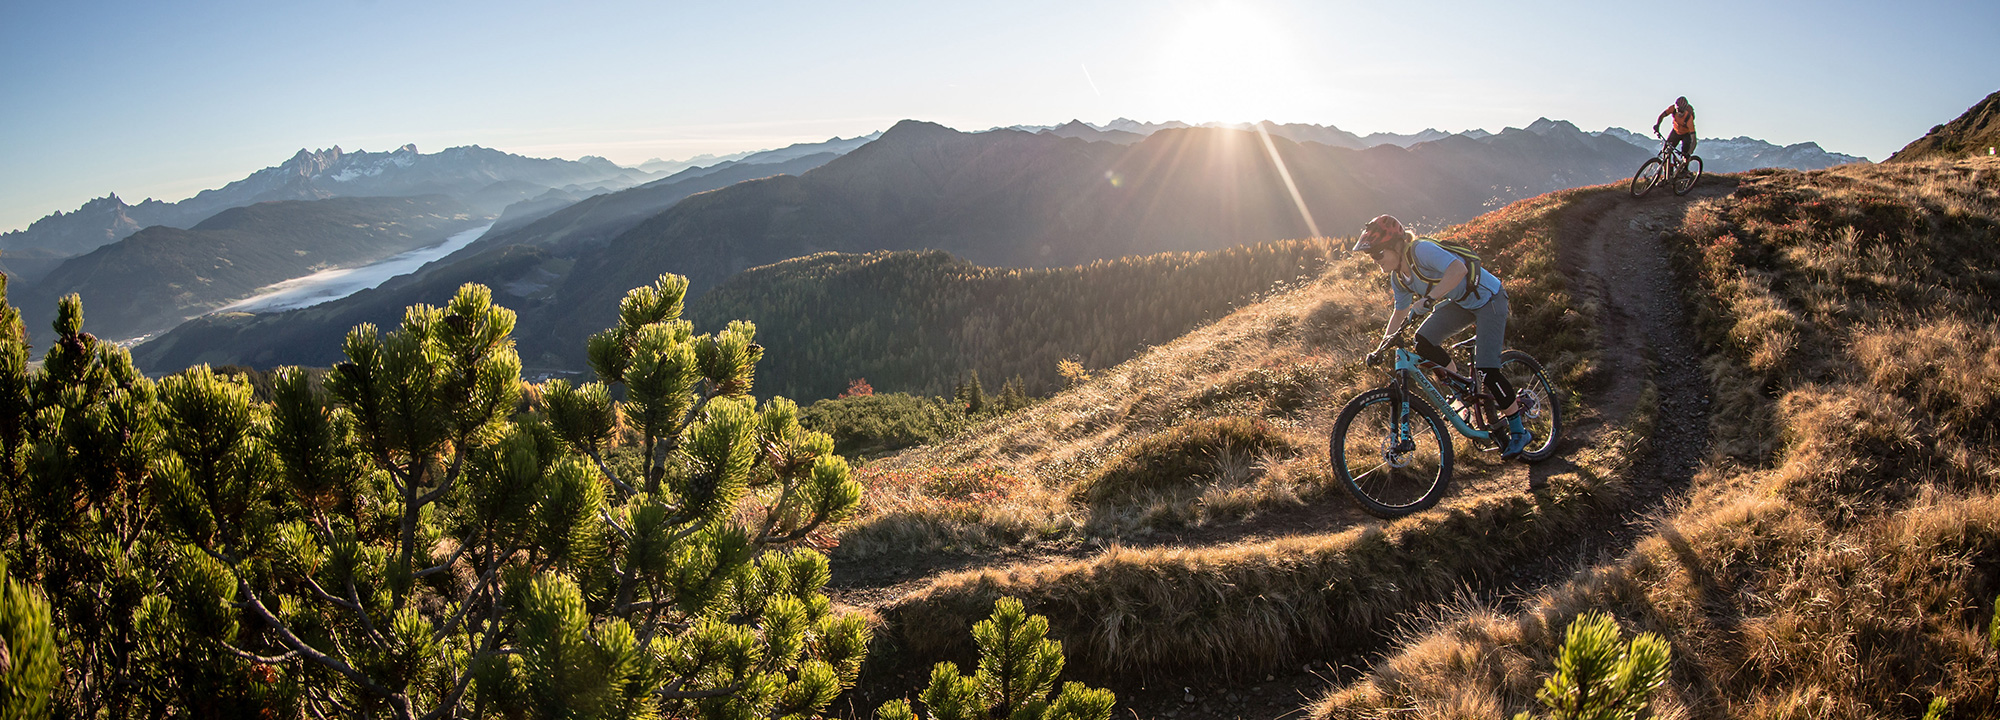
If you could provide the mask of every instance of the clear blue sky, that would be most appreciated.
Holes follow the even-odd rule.
[[[1518,127],[1546,115],[1592,129],[1615,125],[1642,131],[1676,94],[1692,98],[1705,136],[1746,135],[1780,143],[1814,140],[1830,150],[1880,159],[2000,87],[2000,2],[1619,3],[1315,2],[1304,0],[1027,1],[970,4],[860,0],[841,3],[395,1],[123,2],[0,0],[0,231],[106,193],[177,200],[281,162],[300,148],[390,149],[413,141],[424,153],[471,143],[534,156],[602,155],[624,164],[761,148],[872,132],[905,117],[969,130],[1070,120],[1267,120],[1335,125],[1356,132]]]

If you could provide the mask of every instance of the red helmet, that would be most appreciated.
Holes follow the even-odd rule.
[[[1378,216],[1366,223],[1359,238],[1350,250],[1360,252],[1371,252],[1384,247],[1394,247],[1407,241],[1410,235],[1397,218],[1385,214]]]

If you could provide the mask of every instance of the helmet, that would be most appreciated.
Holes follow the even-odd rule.
[[[1407,241],[1411,235],[1395,217],[1386,214],[1377,216],[1364,225],[1363,231],[1351,250],[1358,252],[1371,252],[1384,247],[1394,247]]]

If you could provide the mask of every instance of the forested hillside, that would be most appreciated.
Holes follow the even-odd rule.
[[[878,390],[938,395],[975,372],[994,387],[1018,376],[1032,394],[1045,394],[1062,386],[1056,364],[1068,358],[1090,369],[1119,363],[1146,345],[1165,342],[1263,292],[1316,276],[1328,259],[1325,241],[1287,241],[1199,253],[1173,253],[1101,261],[1071,268],[1019,269],[979,267],[940,251],[812,255],[744,272],[690,304],[688,312],[700,328],[713,329],[730,319],[754,320],[770,358],[760,367],[759,388],[803,401],[831,397],[863,377]]]
[[[43,328],[55,318],[56,298],[78,292],[91,304],[93,330],[107,338],[123,339],[172,328],[188,317],[249,296],[266,285],[332,268],[361,265],[442,241],[450,234],[480,225],[488,216],[446,195],[410,197],[336,198],[323,200],[267,202],[224,211],[186,230],[158,225],[64,262],[29,288],[16,287],[15,297],[32,327]]]

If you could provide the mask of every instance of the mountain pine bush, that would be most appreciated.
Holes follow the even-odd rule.
[[[321,380],[291,367],[273,374],[262,403],[246,381],[199,367],[155,382],[136,373],[124,351],[82,332],[81,301],[66,297],[43,366],[31,369],[18,313],[0,301],[0,441],[7,492],[0,500],[0,541],[25,578],[48,594],[66,672],[54,698],[61,715],[497,717],[803,716],[815,714],[856,678],[869,636],[861,619],[833,614],[822,589],[830,573],[823,555],[788,546],[858,505],[860,489],[826,435],[802,429],[792,402],[749,397],[760,350],[748,323],[700,336],[680,316],[686,281],[669,275],[626,296],[618,325],[592,339],[589,352],[602,382],[541,387],[543,414],[514,414],[522,392],[511,311],[494,305],[486,287],[466,284],[445,307],[414,306],[390,333],[362,324],[347,336],[344,360]],[[603,454],[623,437],[637,438],[640,462],[611,467]]]
[[[1644,711],[1653,692],[1665,682],[1672,654],[1666,642],[1653,633],[1643,633],[1627,644],[1620,642],[1620,632],[1615,621],[1603,613],[1592,611],[1578,618],[1568,627],[1554,673],[1537,696],[1549,712],[1547,720],[1634,720]],[[1525,712],[1516,715],[1514,720],[1534,720]]]
[[[55,644],[49,605],[39,594],[11,577],[4,559],[0,559],[0,720],[22,720],[44,716],[61,671],[56,661]]]
[[[1048,700],[1064,664],[1061,642],[1047,639],[1048,622],[1043,616],[1027,614],[1020,600],[1008,597],[997,600],[991,617],[973,626],[973,635],[981,653],[976,672],[968,676],[950,661],[935,665],[928,686],[919,696],[927,720],[1108,720],[1116,702],[1114,693],[1075,682],[1066,683],[1053,702]],[[877,720],[918,720],[907,700],[894,700],[878,708]]]

